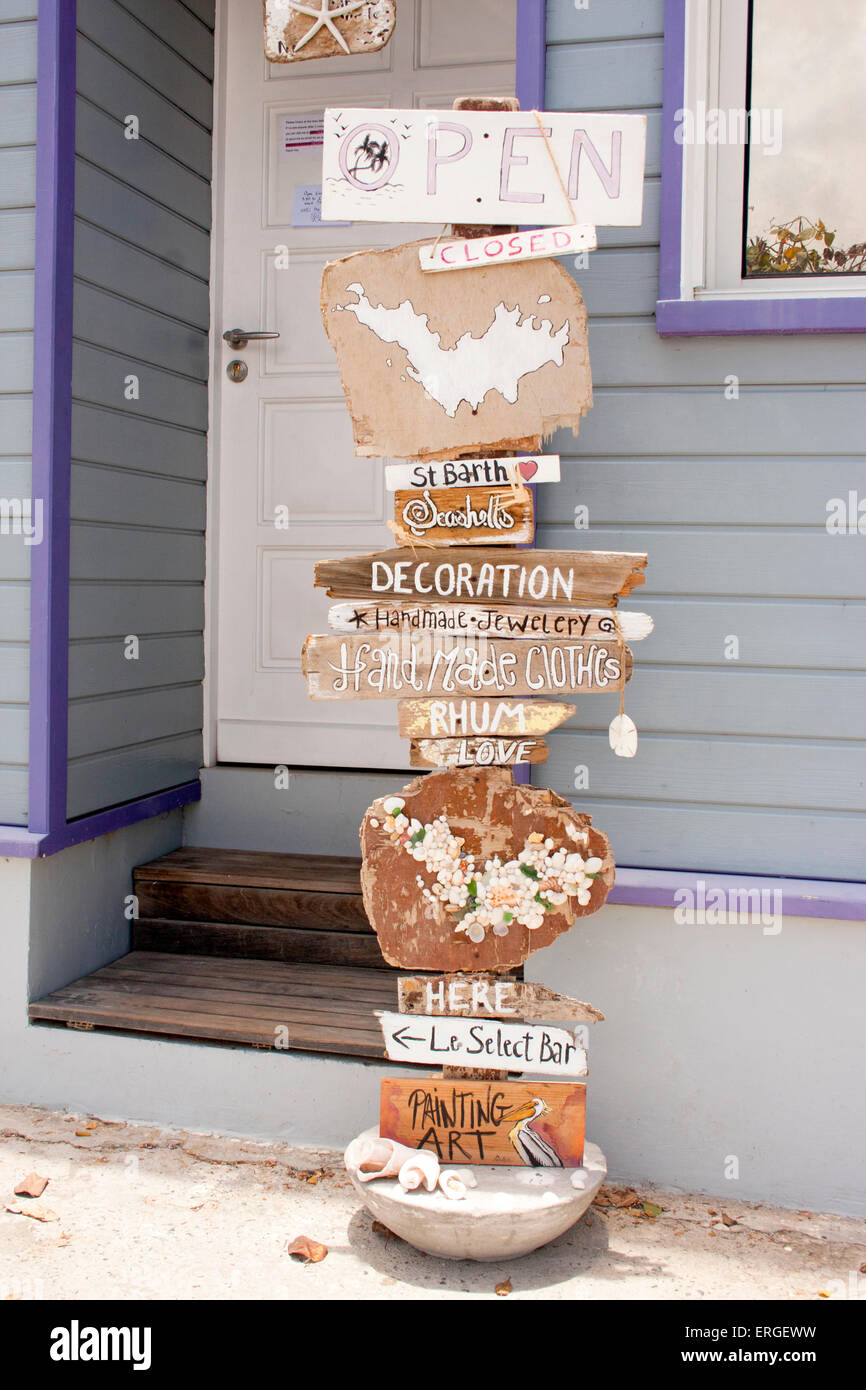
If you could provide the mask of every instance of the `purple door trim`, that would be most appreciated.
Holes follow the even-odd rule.
[[[69,519],[73,277],[76,0],[40,0],[38,27],[33,430],[31,494],[43,503],[44,539],[31,551],[29,829],[40,836],[55,831],[66,822],[68,616],[69,612]]]
[[[686,0],[665,0],[664,32],[663,139],[662,146],[659,296],[656,308],[656,326],[659,336],[705,336],[806,333],[850,333],[866,331],[866,296],[811,298],[778,296],[766,301],[697,300],[681,298],[681,254],[683,178],[683,147],[675,139],[677,112],[682,110],[684,94],[686,27]]]

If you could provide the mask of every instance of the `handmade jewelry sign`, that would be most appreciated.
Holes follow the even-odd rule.
[[[529,221],[546,226],[579,222],[596,225],[637,226],[641,224],[647,119],[643,115],[596,113],[537,113],[513,111],[341,108],[326,109],[323,161],[323,214],[326,218],[398,222],[510,224]]]
[[[494,636],[529,639],[535,637],[606,638],[620,634],[626,640],[641,640],[653,630],[653,620],[649,615],[635,612],[586,609],[578,610],[525,607],[500,604],[487,607],[481,604],[414,603],[385,600],[371,603],[360,601],[335,604],[329,611],[329,627],[336,632],[411,631],[445,632],[468,636]]]
[[[385,467],[385,483],[388,490],[416,490],[429,488],[486,487],[509,484],[555,482],[560,480],[560,455],[523,455],[500,458],[451,460],[410,464],[390,464]]]
[[[419,248],[419,260],[423,271],[433,272],[475,268],[482,266],[571,254],[597,248],[597,238],[594,225],[573,224],[568,226],[525,231],[498,236],[478,237],[453,241],[438,241]]]
[[[352,422],[356,455],[431,459],[504,449],[536,453],[544,436],[559,428],[579,429],[580,419],[592,403],[584,305],[578,286],[564,267],[554,260],[488,268],[457,280],[421,272],[417,242],[384,251],[364,251],[327,265],[322,277],[321,310],[326,332],[335,350]]]
[[[408,1020],[400,1014],[376,1011],[385,1041],[386,1056],[391,1060],[410,1063],[472,1067],[482,1066],[543,1075],[583,1077],[587,1074],[586,1052],[574,1033],[560,1027],[436,1016],[415,1016]]]
[[[265,0],[265,56],[271,62],[282,63],[377,51],[388,43],[396,23],[396,0],[318,0]]]
[[[527,1082],[418,1081],[387,1078],[381,1082],[380,1135],[417,1149],[431,1149],[441,1162],[455,1164],[497,1164],[555,1168],[579,1167],[583,1158],[585,1119],[585,1086],[581,1083]]]

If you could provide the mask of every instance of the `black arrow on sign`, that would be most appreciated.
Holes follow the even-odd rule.
[[[396,1030],[392,1035],[392,1040],[407,1048],[410,1041],[425,1041],[423,1036],[407,1034],[408,1025]]]

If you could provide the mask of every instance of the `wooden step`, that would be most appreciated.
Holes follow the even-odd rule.
[[[343,932],[332,930],[297,930],[292,927],[239,925],[231,922],[210,922],[141,918],[133,924],[133,945],[136,950],[190,955],[236,957],[269,961],[296,961],[387,970],[391,969],[382,955],[377,937],[373,933]]]
[[[31,1020],[259,1047],[280,1051],[307,1051],[382,1060],[384,1053],[382,1035],[373,1010],[396,1008],[396,974],[386,970],[270,961],[207,958],[149,951],[134,951],[119,960],[32,1003],[29,1012]],[[284,1031],[287,1035],[288,1049],[275,1046]]]

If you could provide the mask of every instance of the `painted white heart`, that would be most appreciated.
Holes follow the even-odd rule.
[[[609,727],[609,739],[610,745],[616,755],[622,757],[632,757],[636,754],[638,743],[638,732],[636,726],[630,717],[625,714],[620,714],[613,719]]]

